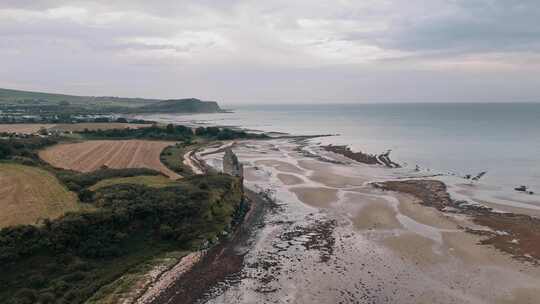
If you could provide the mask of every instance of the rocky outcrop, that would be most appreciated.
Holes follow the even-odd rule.
[[[528,187],[524,185],[522,185],[513,189],[520,192],[522,192],[532,195],[534,194],[534,192],[528,189]]]
[[[390,168],[398,168],[402,166],[394,162],[390,158],[390,154],[391,150],[379,155],[363,153],[364,152],[353,152],[348,146],[342,145],[328,145],[320,147],[326,151],[331,152],[342,155],[348,158],[361,163],[376,165],[383,165]]]
[[[423,205],[434,207],[441,211],[448,207],[452,207],[454,204],[447,190],[447,186],[442,182],[435,180],[406,180],[402,181],[388,181],[372,184],[377,188],[385,190],[396,191],[410,194],[420,199]]]
[[[540,219],[529,215],[504,212],[499,212],[483,205],[463,201],[453,200],[450,196],[444,183],[436,180],[406,180],[402,181],[390,181],[374,183],[375,188],[406,193],[414,196],[420,200],[420,204],[435,208],[442,212],[465,215],[476,225],[487,227],[489,229],[479,229],[467,227],[462,227],[465,231],[483,236],[479,243],[493,246],[501,251],[511,255],[518,260],[531,262],[536,265],[540,265]]]

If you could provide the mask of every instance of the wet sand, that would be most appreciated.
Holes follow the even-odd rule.
[[[442,211],[450,198],[436,191],[438,184],[429,184],[430,191],[419,193],[403,193],[378,189],[372,186],[371,182],[397,179],[392,170],[356,163],[346,163],[340,160],[333,163],[311,157],[298,151],[296,143],[289,140],[273,140],[263,142],[251,141],[235,146],[234,150],[249,172],[245,177],[246,186],[273,199],[278,207],[267,215],[247,249],[238,280],[232,283],[228,280],[224,288],[207,294],[203,302],[216,303],[445,303],[537,303],[536,295],[540,290],[540,269],[531,262],[518,260],[490,245],[480,245],[487,237],[479,232],[500,233],[489,227],[490,223],[474,221],[469,215]],[[204,159],[209,163],[216,163],[222,155],[213,154]],[[441,205],[431,207],[424,205],[422,199],[435,200]],[[471,234],[468,229],[478,231]]]
[[[265,166],[269,166],[274,168],[281,172],[282,172],[301,174],[305,172],[298,167],[292,164],[283,161],[277,160],[260,160],[255,162],[256,165]]]
[[[288,185],[295,185],[302,184],[304,180],[294,175],[288,174],[281,173],[277,174],[277,177],[283,184]]]
[[[361,209],[359,211],[357,215],[352,217],[352,220],[355,228],[362,230],[369,229],[369,230],[382,229],[399,229],[403,227],[396,218],[397,213],[390,207],[380,203],[374,202],[375,203],[370,203]]]
[[[322,208],[326,208],[330,207],[332,203],[337,202],[338,199],[337,194],[337,190],[329,188],[315,187],[295,187],[290,189],[298,198],[304,204],[316,207]]]
[[[475,205],[450,198],[445,184],[439,181],[433,180],[420,180],[390,181],[381,183],[377,183],[377,187],[388,190],[400,191],[414,195],[419,199],[422,205],[434,208],[444,214],[457,214],[469,217],[471,222],[482,228],[466,227],[468,232],[484,236],[480,242],[483,244],[489,244],[506,253],[511,254],[515,259],[524,260],[537,264],[540,262],[540,219],[526,214],[500,212],[483,205]]]

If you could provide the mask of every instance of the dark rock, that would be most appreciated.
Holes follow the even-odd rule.
[[[514,189],[514,190],[524,192],[526,192],[528,187],[523,185],[520,186],[515,188]]]

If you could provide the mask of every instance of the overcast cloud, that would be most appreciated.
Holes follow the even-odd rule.
[[[165,98],[196,97],[230,103],[345,102],[540,101],[540,3],[536,0],[424,0],[244,1],[238,0],[206,1],[44,1],[0,0],[0,87],[94,95],[111,95]]]

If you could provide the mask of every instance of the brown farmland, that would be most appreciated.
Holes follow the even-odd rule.
[[[31,134],[35,134],[42,129],[46,129],[50,131],[73,132],[80,132],[86,129],[91,130],[98,130],[123,129],[128,128],[135,129],[149,127],[153,124],[120,123],[112,122],[110,123],[84,123],[62,124],[44,124],[36,123],[26,124],[22,123],[18,124],[0,124],[0,133],[8,133]]]
[[[96,170],[103,166],[111,168],[149,168],[157,170],[173,179],[182,177],[175,173],[162,164],[160,160],[161,151],[166,147],[174,144],[174,142],[162,141],[132,140],[93,140],[76,143],[61,144],[53,146],[44,150],[40,151],[39,156],[44,160],[54,166],[60,168],[69,169],[82,172],[88,172]]]
[[[38,132],[42,128],[46,129],[56,126],[53,124],[0,124],[0,133],[10,133],[29,134],[33,134]]]
[[[68,191],[53,175],[46,171],[35,167],[27,166],[16,164],[0,163],[0,228],[13,225],[26,224],[36,224],[40,219],[55,218],[61,216],[67,212],[80,210],[83,207],[78,203],[77,196],[73,193]]]
[[[152,126],[152,124],[145,124],[125,123],[121,123],[112,122],[108,123],[85,123],[63,124],[58,124],[49,129],[67,132],[80,132],[86,129],[91,130],[96,130],[101,129],[99,130],[122,129],[129,128],[134,129],[143,128]]]

